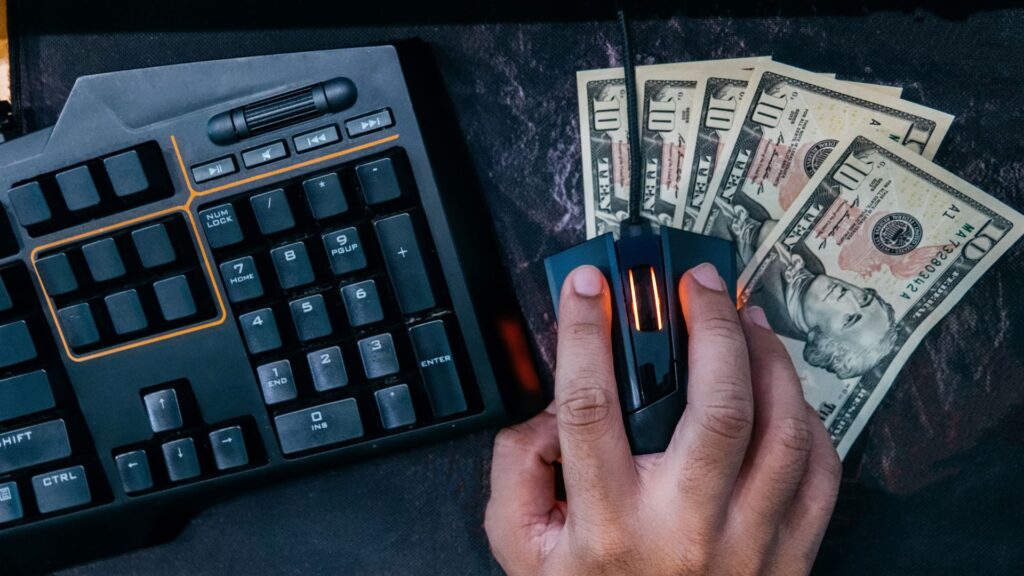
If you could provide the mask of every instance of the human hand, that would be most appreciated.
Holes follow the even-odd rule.
[[[808,574],[834,507],[842,468],[819,417],[805,402],[796,372],[780,340],[772,333],[762,309],[748,306],[738,314],[715,267],[707,263],[684,274],[678,293],[689,334],[688,405],[665,453],[632,457],[622,421],[611,355],[609,289],[600,271],[584,265],[568,277],[561,294],[555,400],[545,411],[524,423],[502,430],[496,438],[485,527],[496,559],[511,576],[628,574],[634,575]],[[567,502],[557,502],[554,493],[554,461],[562,461]]]

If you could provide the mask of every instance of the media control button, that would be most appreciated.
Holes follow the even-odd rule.
[[[298,135],[293,138],[293,143],[296,151],[301,153],[331,144],[340,140],[340,136],[335,125],[330,125],[315,130]]]
[[[227,156],[209,162],[198,165],[192,167],[192,172],[193,178],[197,184],[205,182],[232,174],[238,171],[233,156]]]
[[[390,112],[387,108],[366,115],[351,119],[345,122],[345,127],[347,132],[350,137],[355,137],[374,132],[392,126],[394,123]]]
[[[288,153],[284,141],[276,141],[263,146],[246,150],[242,152],[242,157],[243,163],[246,168],[253,168],[287,157]]]

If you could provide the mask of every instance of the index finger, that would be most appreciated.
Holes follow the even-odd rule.
[[[617,512],[630,504],[636,492],[637,477],[622,418],[612,358],[610,291],[602,273],[592,266],[584,266],[575,270],[566,280],[561,294],[555,392],[559,435],[570,518],[596,526],[603,526],[623,516]]]

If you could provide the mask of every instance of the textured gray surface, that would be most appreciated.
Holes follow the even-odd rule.
[[[208,58],[353,45],[415,35],[433,43],[477,172],[486,192],[506,262],[548,369],[553,362],[552,320],[540,259],[584,237],[574,71],[618,64],[616,28],[611,21],[547,23],[447,24],[312,29],[28,34],[18,43],[23,102],[39,126],[52,122],[75,76],[108,70]],[[931,334],[910,361],[846,462],[843,493],[816,572],[826,574],[1020,573],[1024,507],[1015,487],[1024,485],[1024,312],[1018,292],[1024,272],[1024,251],[1017,245]],[[251,492],[205,511],[175,541],[69,570],[63,574],[498,574],[481,527],[492,434],[482,433]],[[799,17],[717,17],[648,19],[635,24],[636,51],[642,63],[768,54],[782,61],[849,79],[903,85],[905,98],[956,114],[957,118],[935,160],[1011,205],[1024,210],[1024,115],[1023,10],[984,12],[952,21],[927,13],[882,12],[851,16],[816,15],[814,9]]]

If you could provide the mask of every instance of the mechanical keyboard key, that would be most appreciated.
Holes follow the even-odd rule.
[[[113,238],[107,238],[84,245],[82,251],[93,279],[97,282],[102,282],[123,276],[126,272],[123,261]]]
[[[58,253],[38,259],[35,263],[42,282],[49,296],[57,296],[69,293],[78,289],[79,284],[66,254]]]
[[[364,434],[364,430],[356,401],[350,398],[281,415],[275,418],[275,423],[282,450],[285,454],[290,454],[358,438]]]
[[[322,238],[330,263],[333,273],[337,276],[365,268],[367,264],[365,251],[356,228],[350,227],[325,233]]]
[[[11,366],[36,358],[37,352],[26,323],[24,320],[0,326],[0,347],[0,368]]]
[[[16,482],[5,482],[0,484],[0,525],[21,519],[24,515],[24,511],[21,500],[19,491]]]
[[[312,376],[315,389],[321,392],[344,386],[348,384],[347,372],[342,354],[339,347],[336,346],[308,353],[307,360]]]
[[[229,300],[234,303],[242,302],[258,298],[264,294],[263,286],[253,257],[247,256],[220,264],[220,270]]]
[[[122,336],[143,330],[148,327],[148,322],[136,289],[131,289],[107,296],[104,300],[111,320],[116,333]]]
[[[382,158],[377,160],[356,166],[356,173],[367,204],[372,206],[394,200],[402,196],[402,189],[395,171],[394,165],[391,158]]]
[[[169,478],[172,482],[178,482],[197,477],[201,474],[200,466],[194,442],[191,438],[184,438],[162,444],[162,451]]]
[[[82,303],[58,310],[57,315],[64,336],[70,348],[79,348],[91,345],[100,341],[100,335],[89,303]]]
[[[339,177],[336,173],[328,174],[309,179],[303,182],[306,199],[314,218],[318,220],[325,219],[348,211],[348,204],[341,185]]]
[[[76,507],[90,503],[92,498],[84,466],[74,466],[35,476],[32,479],[33,490],[40,513],[44,514]]]
[[[233,426],[214,431],[209,434],[210,443],[213,450],[215,464],[218,470],[223,471],[245,466],[249,463],[249,459],[242,431],[239,426]]]
[[[395,349],[393,340],[390,334],[386,333],[360,340],[358,344],[366,378],[371,379],[387,376],[399,372],[399,364]]]
[[[273,311],[267,307],[241,316],[239,319],[247,347],[252,355],[280,348],[282,344],[275,317]]]
[[[291,366],[289,360],[282,360],[257,367],[257,373],[266,405],[272,405],[292,400],[297,397],[297,391]]]
[[[131,235],[137,252],[144,267],[151,269],[172,263],[176,260],[176,254],[164,223],[158,223],[147,227],[133,231]]]
[[[121,454],[115,457],[124,492],[130,494],[141,492],[153,488],[153,480],[147,456],[143,450],[138,450]]]
[[[417,421],[409,390],[407,384],[400,384],[380,390],[375,393],[376,402],[381,416],[382,423],[385,429],[392,429],[413,424]]]
[[[412,220],[409,214],[400,214],[377,221],[374,225],[381,247],[388,273],[394,287],[395,294],[402,312],[406,314],[412,314],[432,308],[436,303],[430,284],[429,279],[413,226]]]
[[[290,310],[299,340],[305,342],[328,336],[334,331],[322,295],[317,294],[290,302]]]
[[[433,412],[439,418],[465,411],[467,406],[462,388],[453,359],[451,349],[442,320],[435,320],[409,329],[414,352]]]
[[[309,284],[315,280],[315,275],[305,245],[300,241],[271,250],[271,255],[281,288],[287,290]]]
[[[177,394],[174,389],[164,389],[144,395],[143,399],[149,420],[151,429],[154,433],[158,433],[177,429],[183,427],[183,419]]]
[[[0,422],[17,418],[54,408],[56,404],[52,391],[48,376],[45,370],[40,370],[29,373],[16,375],[0,380]]]
[[[9,192],[9,199],[19,222],[24,227],[30,227],[51,220],[52,214],[39,182],[30,182],[13,188]]]
[[[133,149],[120,154],[103,159],[104,166],[116,196],[123,198],[130,197],[147,190],[150,185],[144,169],[137,152]]]
[[[3,312],[13,307],[13,301],[11,296],[7,289],[2,277],[0,277],[0,312]]]
[[[261,231],[265,236],[293,228],[296,224],[285,193],[283,189],[276,189],[251,197],[250,203]]]
[[[376,285],[373,280],[368,280],[341,287],[341,294],[350,325],[354,327],[359,327],[378,322],[384,319],[384,315]]]
[[[156,282],[153,286],[164,319],[170,322],[190,317],[198,313],[188,281],[185,276],[180,275]]]
[[[87,166],[80,166],[57,174],[56,179],[67,208],[73,212],[81,211],[96,206],[100,203],[100,197],[91,174]]]
[[[233,245],[243,241],[243,232],[237,218],[236,212],[232,204],[225,204],[204,210],[199,213],[199,218],[208,243],[212,249],[217,249]]]
[[[14,430],[0,433],[0,475],[16,470],[69,457],[72,452],[64,420],[58,419]]]

